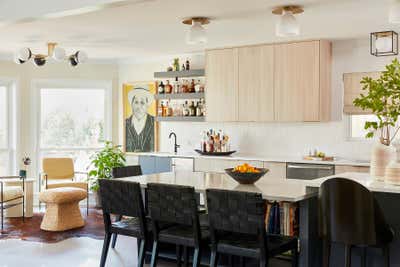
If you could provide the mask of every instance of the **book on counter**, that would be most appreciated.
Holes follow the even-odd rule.
[[[268,233],[273,234],[278,234],[288,236],[298,236],[298,228],[299,230],[298,221],[298,209],[297,204],[293,203],[285,202],[273,202],[267,204],[266,223],[266,229]]]

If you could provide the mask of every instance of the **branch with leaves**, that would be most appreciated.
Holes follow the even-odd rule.
[[[364,77],[361,82],[363,86],[361,95],[353,101],[354,105],[364,110],[368,110],[377,116],[377,121],[369,121],[365,122],[364,129],[369,131],[368,132],[365,137],[370,138],[374,137],[377,132],[380,134],[379,139],[382,144],[389,146],[394,139],[400,128],[396,124],[400,114],[400,64],[397,58],[392,61],[392,64],[387,65],[381,75],[378,79],[373,79],[370,77]]]
[[[112,169],[116,167],[120,167],[125,166],[126,159],[124,154],[120,148],[122,147],[114,144],[110,141],[105,141],[105,147],[91,156],[91,162],[90,167],[89,165],[90,170],[88,174],[89,178],[90,188],[92,191],[96,191],[99,189],[99,185],[98,180],[104,178],[109,180],[112,176]]]

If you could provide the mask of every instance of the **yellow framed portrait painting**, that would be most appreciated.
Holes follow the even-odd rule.
[[[156,101],[155,97],[156,91],[156,86],[155,82],[133,82],[123,84],[123,102],[124,136],[124,142],[123,146],[126,153],[149,152],[157,151],[158,141],[158,125],[156,119]]]

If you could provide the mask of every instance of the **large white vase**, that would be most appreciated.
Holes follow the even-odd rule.
[[[396,158],[395,157],[396,153],[395,148],[391,146],[387,146],[380,143],[376,143],[372,149],[371,160],[370,172],[371,176],[380,181],[384,181],[386,168],[391,161]]]
[[[395,159],[394,159],[387,165],[385,173],[385,182],[391,184],[400,185],[400,143],[396,143],[392,145],[395,147],[396,153]]]

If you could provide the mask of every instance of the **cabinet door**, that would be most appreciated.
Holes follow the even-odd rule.
[[[264,168],[270,169],[269,170],[269,172],[262,178],[267,179],[273,179],[282,180],[286,179],[286,163],[278,162],[264,162]]]
[[[239,94],[238,101],[238,117],[239,121],[274,121],[274,50],[273,45],[263,45],[261,46],[242,47],[238,49],[238,71],[239,77],[238,83],[239,85],[238,90]]]
[[[335,174],[341,174],[347,172],[352,172],[365,173],[369,173],[370,169],[369,167],[363,166],[358,166],[340,165],[336,165],[335,168]]]
[[[283,44],[278,44],[274,46],[275,76],[274,74],[275,89],[274,93],[275,97],[275,120],[280,121],[320,121],[320,96],[319,85],[320,81],[319,56],[319,41],[306,42]]]
[[[237,48],[231,49],[211,50],[206,52],[206,104],[207,102],[206,117],[207,121],[237,121],[237,115],[238,85],[237,81],[238,75]]]

